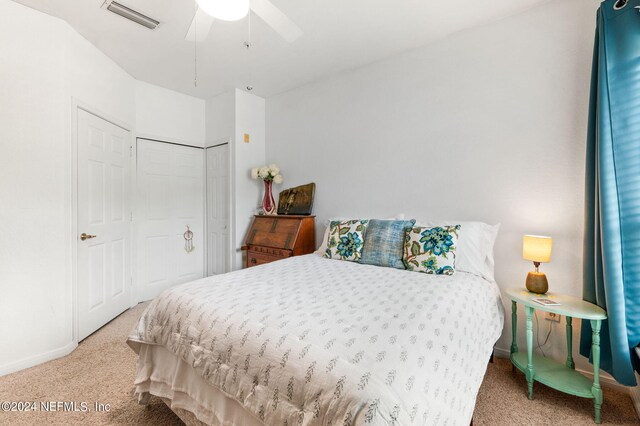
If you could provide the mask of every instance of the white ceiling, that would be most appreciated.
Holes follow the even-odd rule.
[[[253,86],[253,93],[267,97],[338,72],[358,67],[443,38],[457,31],[491,22],[549,0],[485,0],[481,1],[411,0],[273,0],[271,1],[303,29],[304,35],[293,43],[288,43],[256,16],[251,17],[252,48],[249,52],[242,46],[248,35],[248,18],[235,22],[215,21],[208,37],[197,45],[198,85],[194,88],[194,44],[184,39],[195,10],[195,0],[117,0],[121,3],[162,22],[156,30],[147,29],[101,8],[104,0],[14,0],[33,8],[64,19],[82,35],[137,79],[205,99],[231,88]]]

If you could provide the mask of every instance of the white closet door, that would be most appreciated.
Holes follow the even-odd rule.
[[[228,143],[207,149],[207,221],[208,239],[207,276],[228,272],[229,268],[228,261],[230,253],[229,236],[229,155]]]
[[[128,308],[130,304],[131,277],[130,260],[130,151],[129,132],[83,110],[79,109],[77,125],[78,135],[78,197],[77,226],[79,237],[77,252],[77,275],[78,339],[83,339]]]
[[[204,277],[204,154],[202,149],[182,146],[143,139],[138,139],[137,148],[137,161],[138,195],[136,221],[138,225],[137,251],[137,278],[140,300],[152,299],[164,290],[175,285]],[[193,233],[193,252],[186,252],[184,234],[188,227]]]

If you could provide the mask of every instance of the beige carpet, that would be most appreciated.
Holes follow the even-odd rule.
[[[125,425],[182,425],[180,421],[159,399],[154,399],[149,407],[139,406],[132,395],[132,383],[135,373],[136,358],[134,352],[125,344],[125,338],[146,305],[141,304],[124,313],[81,343],[74,352],[63,358],[0,378],[0,401],[36,401],[87,402],[91,410],[87,412],[0,412],[0,425],[35,425],[44,424],[67,425],[85,424],[98,425],[108,424]],[[592,425],[593,406],[590,400],[568,396],[536,383],[534,401],[527,400],[525,380],[521,373],[512,374],[509,360],[497,359],[495,363],[490,365],[479,395],[474,416],[474,425]],[[628,395],[611,390],[604,389],[603,424],[618,425],[640,425]],[[97,412],[92,409],[95,402],[111,405],[110,412]]]

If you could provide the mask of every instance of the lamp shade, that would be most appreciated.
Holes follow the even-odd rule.
[[[228,21],[234,21],[242,19],[248,14],[250,6],[250,0],[196,0],[199,7],[207,14],[218,19]]]
[[[523,238],[523,258],[531,261],[545,263],[551,261],[552,243],[552,238],[547,236],[525,235]]]

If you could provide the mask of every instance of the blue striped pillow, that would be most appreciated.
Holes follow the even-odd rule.
[[[370,219],[365,235],[364,244],[360,263],[400,269],[406,269],[403,260],[403,252],[405,233],[405,227],[411,227],[415,224],[415,220],[382,220]]]

